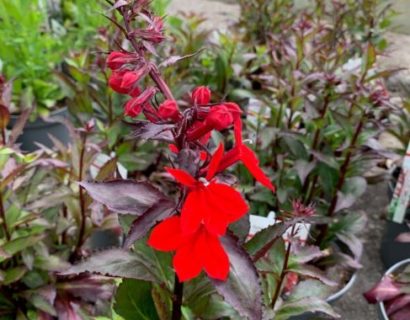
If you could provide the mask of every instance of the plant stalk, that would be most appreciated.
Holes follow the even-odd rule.
[[[76,246],[75,253],[78,253],[80,249],[84,242],[85,231],[86,223],[86,213],[85,202],[84,189],[80,184],[79,191],[79,199],[81,218],[80,227],[77,245]],[[86,149],[87,137],[87,133],[84,133],[82,141],[82,143],[80,155],[79,170],[79,174],[78,181],[80,182],[83,180],[84,162],[85,153]]]
[[[172,314],[172,320],[180,320],[182,316],[182,311],[181,309],[183,297],[183,283],[179,281],[177,276],[175,273],[174,290],[173,295]]]
[[[288,247],[287,248],[283,265],[279,281],[276,288],[274,295],[272,299],[271,306],[271,307],[273,311],[277,301],[277,300],[281,291],[282,286],[286,276],[290,256],[291,248],[291,241],[289,241]],[[292,226],[292,227],[290,240],[294,236],[295,230],[295,225]]]

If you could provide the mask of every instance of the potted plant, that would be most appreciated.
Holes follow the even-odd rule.
[[[396,241],[397,237],[402,233],[409,232],[408,224],[410,217],[410,212],[408,207],[403,219],[399,218],[394,219],[395,213],[397,209],[397,199],[400,193],[400,190],[395,191],[399,177],[401,178],[400,184],[403,185],[405,176],[404,174],[405,170],[401,162],[406,163],[406,148],[409,142],[408,140],[409,134],[410,115],[407,109],[407,104],[405,100],[402,109],[396,114],[391,115],[393,126],[388,132],[390,139],[395,138],[396,144],[395,152],[397,152],[400,156],[400,162],[393,163],[391,171],[392,171],[388,187],[389,197],[391,201],[391,205],[389,207],[389,216],[386,225],[381,245],[381,257],[386,270],[396,263],[410,256],[410,247],[409,243]],[[403,220],[401,222],[396,220]]]
[[[364,296],[368,302],[373,304],[378,303],[380,320],[404,320],[409,318],[410,314],[410,283],[409,279],[410,267],[410,259],[406,259],[396,263],[387,270],[380,282],[364,294]]]

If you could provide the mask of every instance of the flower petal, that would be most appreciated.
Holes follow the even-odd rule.
[[[198,241],[196,248],[198,250],[202,253],[203,267],[208,275],[209,277],[220,280],[225,281],[229,274],[230,265],[228,256],[222,246],[218,237],[210,234],[205,231],[202,235]]]
[[[181,229],[184,234],[191,234],[196,232],[200,226],[204,218],[206,213],[205,208],[206,210],[206,205],[204,201],[203,189],[195,189],[189,193],[182,208],[181,213]]]
[[[180,217],[174,216],[164,220],[153,229],[150,236],[148,240],[148,244],[155,249],[161,251],[172,251],[177,249],[185,240],[182,234],[180,225],[181,225]]]
[[[207,180],[209,181],[214,177],[217,172],[220,163],[224,153],[224,147],[223,143],[220,143],[218,147],[218,148],[213,155],[211,160],[209,164],[208,171],[206,177]]]
[[[275,187],[259,166],[259,161],[255,154],[250,148],[245,145],[241,145],[241,159],[244,164],[246,167],[257,181],[258,181],[263,185],[274,192],[275,192],[276,188]]]
[[[249,207],[246,202],[238,191],[232,187],[228,185],[214,182],[208,185],[207,190],[207,203],[211,204],[214,208],[213,212],[224,216],[226,220],[230,223],[234,222],[238,220],[245,214],[249,211]]]
[[[175,169],[167,167],[165,168],[167,171],[167,172],[171,174],[178,182],[185,186],[192,187],[193,187],[197,184],[197,180],[194,178],[187,172],[183,170],[179,169]]]
[[[201,273],[202,269],[202,262],[200,256],[201,252],[196,251],[196,239],[194,238],[190,242],[178,249],[173,259],[173,265],[176,272],[178,276],[179,281],[183,282],[191,279],[197,277]]]

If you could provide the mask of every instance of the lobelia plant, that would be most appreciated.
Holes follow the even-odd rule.
[[[97,275],[84,275],[71,277],[61,276],[57,273],[66,269],[80,256],[84,255],[86,251],[79,252],[78,247],[82,247],[89,235],[98,230],[94,223],[93,229],[86,220],[87,199],[79,195],[77,183],[79,171],[87,172],[93,156],[92,152],[87,152],[87,157],[80,156],[81,150],[88,149],[83,139],[77,139],[79,145],[70,150],[55,139],[56,144],[62,151],[56,152],[43,147],[36,153],[23,154],[15,142],[29,116],[29,110],[23,113],[10,132],[6,130],[9,118],[8,104],[11,98],[11,85],[2,79],[0,86],[0,100],[2,139],[0,147],[0,304],[0,318],[5,319],[52,319],[56,316],[60,319],[82,319],[92,316],[108,314],[114,287],[113,279]],[[98,228],[115,230],[115,224],[102,216]],[[114,173],[104,166],[98,172],[98,179]]]
[[[112,2],[112,7],[124,19],[117,26],[128,40],[130,48],[111,52],[107,58],[107,65],[112,71],[109,81],[110,88],[130,97],[124,106],[124,114],[133,121],[125,123],[132,127],[134,139],[163,141],[169,146],[168,163],[156,186],[147,181],[119,180],[79,183],[98,204],[103,204],[114,216],[120,215],[121,224],[127,233],[122,248],[104,250],[65,270],[61,275],[85,274],[94,273],[123,278],[115,300],[114,311],[127,319],[138,317],[152,319],[215,319],[227,317],[234,319],[284,319],[309,311],[325,313],[334,317],[338,317],[323,299],[327,296],[327,288],[336,284],[310,263],[326,254],[315,246],[303,245],[298,233],[304,222],[317,223],[314,208],[295,201],[292,210],[282,213],[282,219],[272,226],[266,228],[249,238],[249,206],[235,186],[236,178],[225,171],[241,162],[257,181],[271,192],[275,192],[275,187],[259,166],[258,159],[242,138],[242,110],[237,104],[230,102],[213,102],[210,90],[204,86],[197,87],[181,109],[182,102],[175,100],[169,87],[163,79],[157,65],[149,59],[159,44],[165,40],[162,18],[152,14],[146,0]],[[233,127],[233,144],[225,150],[230,131]],[[306,287],[316,291],[315,297],[308,296]],[[282,237],[288,229],[287,244]],[[164,182],[169,179],[176,180],[172,185]],[[300,280],[297,286],[291,281],[296,278]]]

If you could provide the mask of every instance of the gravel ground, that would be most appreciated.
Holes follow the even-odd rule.
[[[388,202],[387,193],[387,182],[383,182],[369,187],[367,192],[358,202],[356,206],[357,208],[365,211],[368,215],[369,220],[367,228],[363,230],[364,250],[362,261],[363,268],[359,271],[357,279],[351,290],[341,299],[334,304],[336,311],[341,315],[341,319],[346,320],[376,320],[378,319],[376,306],[368,304],[362,296],[363,292],[369,289],[379,280],[383,273],[383,269],[379,253],[379,248],[384,227],[384,221],[380,218],[385,214]],[[222,2],[215,0],[172,0],[169,12],[173,14],[180,12],[192,12],[204,15],[209,21],[205,26],[209,28],[215,28],[216,25],[219,30],[225,28],[239,17],[240,11],[238,6],[234,0],[222,0]]]

